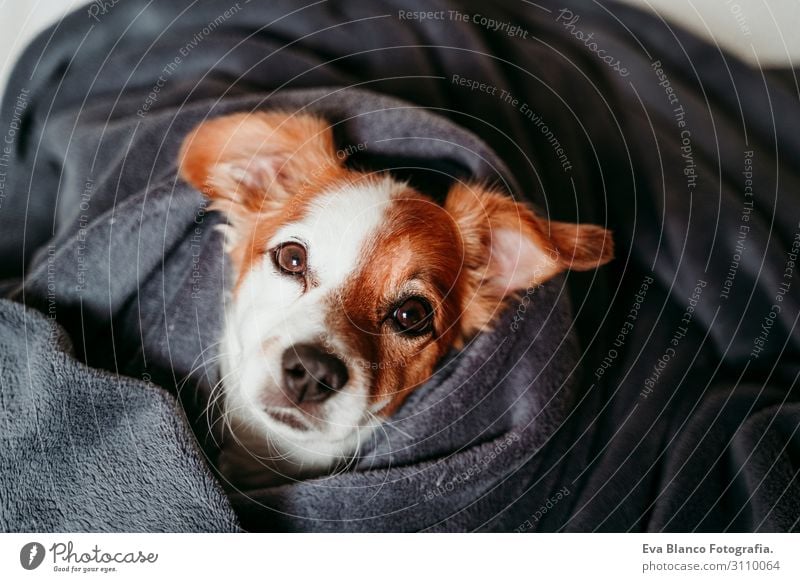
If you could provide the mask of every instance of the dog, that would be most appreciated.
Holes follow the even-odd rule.
[[[325,474],[353,458],[362,442],[432,375],[438,361],[451,350],[461,348],[475,334],[490,327],[510,297],[567,269],[582,271],[596,268],[613,259],[612,233],[599,226],[548,221],[523,204],[483,184],[456,182],[439,203],[385,172],[364,172],[349,168],[337,151],[328,122],[314,115],[275,111],[231,114],[203,122],[186,136],[179,155],[180,176],[210,199],[210,208],[225,214],[224,245],[235,275],[226,304],[220,351],[222,408],[232,443],[223,447],[218,470],[234,487],[255,486]]]

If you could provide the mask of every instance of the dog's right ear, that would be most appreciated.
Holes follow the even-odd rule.
[[[309,174],[318,175],[341,167],[341,161],[337,158],[331,129],[325,121],[312,115],[277,112],[257,112],[232,114],[203,122],[185,138],[179,155],[179,172],[184,179],[211,199],[213,207],[224,212],[234,221],[243,214],[267,212],[281,208],[285,202],[307,184]]]

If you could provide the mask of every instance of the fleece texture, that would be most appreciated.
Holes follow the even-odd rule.
[[[89,368],[75,359],[70,340],[57,324],[40,313],[8,300],[0,300],[0,426],[3,441],[0,450],[0,527],[3,531],[180,532],[239,531],[238,523],[228,501],[217,482],[213,479],[173,397],[153,384]]]

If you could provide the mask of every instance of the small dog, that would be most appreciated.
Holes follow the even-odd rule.
[[[210,198],[212,208],[226,214],[225,243],[236,276],[226,310],[220,349],[224,414],[235,445],[223,448],[219,471],[238,488],[327,473],[357,452],[360,443],[433,373],[437,361],[493,322],[507,297],[546,280],[566,269],[590,270],[606,263],[613,257],[611,234],[601,227],[549,221],[503,194],[477,184],[455,183],[442,205],[386,173],[364,173],[347,168],[337,154],[329,124],[313,115],[276,112],[229,115],[204,122],[185,138],[178,163],[183,178]]]

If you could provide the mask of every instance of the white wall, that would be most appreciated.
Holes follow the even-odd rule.
[[[0,0],[0,89],[4,88],[6,79],[18,54],[36,34],[74,8],[85,3],[85,0]]]
[[[651,10],[668,22],[674,22],[717,44],[747,61],[763,67],[772,66],[800,66],[800,0],[621,0],[629,4]]]

